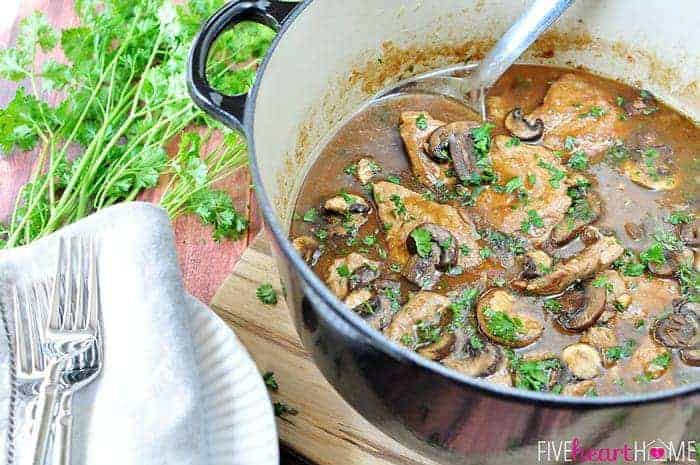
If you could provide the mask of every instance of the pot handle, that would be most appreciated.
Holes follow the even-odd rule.
[[[242,122],[247,98],[247,94],[231,96],[220,93],[211,87],[206,77],[206,69],[209,52],[218,37],[224,32],[243,21],[252,21],[263,24],[278,32],[280,25],[291,11],[299,3],[270,0],[256,0],[254,1],[234,1],[224,6],[218,11],[205,23],[195,39],[190,51],[187,67],[187,85],[190,96],[197,105],[211,116],[231,128],[245,133]]]

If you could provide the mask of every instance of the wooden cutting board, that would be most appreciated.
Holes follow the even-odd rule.
[[[282,299],[274,307],[261,304],[256,297],[256,290],[260,284],[271,283],[281,296],[278,272],[265,236],[261,233],[244,253],[234,270],[213,298],[211,305],[215,312],[230,325],[252,356],[261,372],[274,372],[279,385],[279,391],[271,393],[273,401],[280,401],[297,410],[298,414],[278,418],[278,428],[282,444],[318,465],[431,465],[435,463],[407,449],[377,430],[351,408],[334,390],[315,366],[308,352],[304,349],[294,328],[289,311]]]

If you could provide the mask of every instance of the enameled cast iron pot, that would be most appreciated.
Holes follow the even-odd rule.
[[[194,101],[215,118],[247,135],[256,193],[279,261],[286,297],[302,340],[329,382],[362,415],[393,438],[441,462],[460,463],[528,464],[556,460],[542,452],[548,442],[578,439],[583,447],[621,447],[634,441],[677,441],[700,438],[700,390],[698,385],[682,385],[672,390],[622,397],[574,398],[509,389],[460,375],[386,340],[340,303],[296,253],[287,238],[295,196],[321,142],[343,120],[387,84],[428,69],[477,59],[525,7],[524,0],[309,0],[299,4],[268,1],[231,2],[208,21],[194,44],[190,58],[189,87]],[[522,61],[584,67],[631,84],[641,83],[669,103],[697,119],[700,114],[699,82],[700,78],[698,7],[695,0],[644,0],[579,0],[545,39],[539,41]],[[204,75],[209,47],[222,32],[244,20],[259,21],[280,31],[259,70],[256,84],[248,96],[225,96],[210,88]]]

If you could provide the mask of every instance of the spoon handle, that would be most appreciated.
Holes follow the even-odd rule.
[[[477,70],[468,81],[469,90],[490,88],[498,79],[551,24],[559,18],[575,0],[533,0],[532,2],[496,44],[481,62]]]

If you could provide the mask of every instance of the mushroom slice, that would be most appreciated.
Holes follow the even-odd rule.
[[[302,235],[293,240],[293,246],[301,256],[305,262],[311,266],[315,266],[321,254],[321,250],[317,241],[311,237],[306,235]]]
[[[679,300],[675,300],[673,304],[674,310],[664,318],[656,321],[653,326],[651,333],[655,342],[669,348],[690,349],[700,349],[700,303]]]
[[[352,292],[344,299],[344,303],[356,313],[363,315],[370,315],[374,313],[375,309],[370,302],[373,296],[371,290],[364,288],[366,289],[359,289]]]
[[[432,243],[430,255],[423,257],[417,254],[411,256],[401,271],[402,275],[408,280],[424,290],[430,290],[436,285],[440,278],[441,274],[437,269],[440,255],[440,249],[437,244]]]
[[[457,242],[454,236],[446,229],[434,223],[423,223],[414,229],[407,239],[407,248],[411,254],[417,254],[418,248],[412,233],[417,230],[423,230],[429,234],[432,242],[438,245],[439,249],[438,255],[439,257],[436,267],[442,271],[446,270],[458,263],[458,251]]]
[[[478,324],[482,332],[493,341],[511,348],[518,348],[528,346],[541,337],[544,329],[542,324],[534,317],[516,311],[517,301],[509,292],[501,289],[495,289],[488,292],[479,301],[476,312]]]
[[[504,123],[509,132],[514,136],[525,142],[536,142],[540,140],[544,132],[544,122],[538,118],[532,123],[526,120],[522,112],[521,108],[517,107],[505,117]]]
[[[371,158],[361,158],[357,163],[357,178],[362,184],[366,184],[370,182],[374,176],[380,173],[381,168],[376,161]]]
[[[443,365],[472,377],[485,377],[493,375],[499,367],[504,356],[500,347],[487,341],[481,341],[481,345],[477,348],[467,342],[463,350],[458,353],[454,352],[448,357],[442,360]]]
[[[692,366],[696,367],[700,366],[700,349],[684,349],[679,352],[681,360],[686,364]]]
[[[391,340],[402,344],[433,360],[438,360],[448,355],[454,343],[455,338],[454,333],[447,331],[447,327],[451,321],[451,315],[448,309],[450,301],[447,297],[431,292],[418,292],[412,296],[403,308],[397,313],[385,331],[386,336]]]
[[[569,242],[578,236],[584,228],[598,219],[602,212],[603,206],[602,201],[598,195],[591,190],[588,190],[585,199],[576,199],[569,209],[565,218],[553,228],[551,236],[552,242],[559,247]]]
[[[344,299],[348,294],[350,290],[350,281],[355,271],[363,266],[370,266],[378,270],[379,262],[373,261],[358,253],[353,252],[345,257],[334,260],[327,269],[326,282],[329,287],[340,299]]]
[[[562,391],[562,395],[581,397],[588,395],[588,393],[596,389],[597,385],[596,381],[590,380],[584,380],[578,382],[566,384]]]
[[[594,378],[600,374],[602,370],[602,360],[599,351],[595,348],[587,344],[581,343],[576,343],[565,348],[562,352],[561,358],[573,375],[580,379],[590,379]]]
[[[678,227],[678,233],[681,240],[689,247],[700,247],[700,219],[696,218],[689,223],[681,223]]]
[[[592,326],[598,319],[605,309],[606,297],[607,291],[605,287],[597,287],[593,285],[593,281],[589,281],[583,289],[575,289],[564,294],[559,300],[563,308],[557,319],[558,324],[565,330],[577,332],[582,331]]]
[[[349,214],[367,214],[370,210],[370,206],[364,198],[360,196],[352,194],[343,193],[343,194],[332,197],[326,200],[324,204],[324,210],[342,215]]]
[[[533,250],[526,253],[520,260],[522,268],[520,276],[524,279],[533,279],[545,275],[551,268],[553,262],[551,257],[543,251],[539,250]]]
[[[428,141],[425,145],[424,150],[431,159],[439,163],[446,163],[451,159],[449,138],[452,136],[464,142],[471,138],[471,130],[479,125],[472,121],[459,121],[444,125],[433,131]]]
[[[664,347],[657,344],[647,337],[646,340],[637,348],[632,357],[633,366],[640,367],[646,377],[653,379],[659,378],[665,374],[670,366],[671,358],[671,354],[669,350]]]
[[[658,106],[655,97],[649,91],[643,90],[639,97],[632,100],[625,100],[622,106],[623,109],[628,116],[634,116],[640,114],[648,115],[658,111]]]
[[[676,274],[683,263],[692,263],[694,259],[694,254],[689,248],[683,248],[680,250],[673,250],[663,249],[664,259],[661,263],[650,261],[647,265],[651,273],[660,277],[672,277]]]
[[[380,274],[378,268],[371,264],[365,264],[355,270],[350,277],[348,285],[350,292],[360,288],[366,287],[376,279],[378,278]]]

